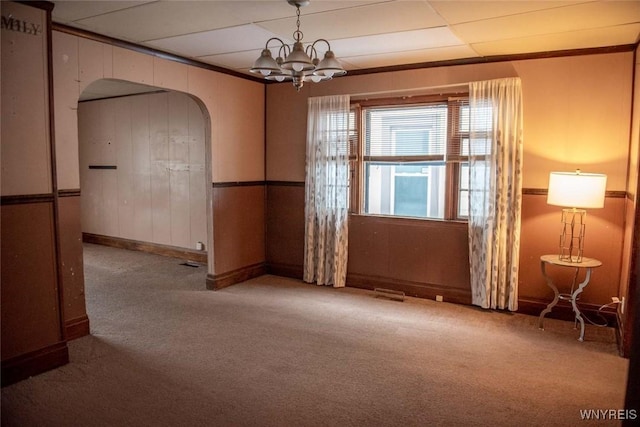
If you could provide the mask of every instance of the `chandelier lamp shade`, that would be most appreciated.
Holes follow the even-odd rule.
[[[339,63],[331,49],[330,43],[325,39],[319,39],[310,44],[303,45],[303,34],[300,30],[300,7],[308,5],[310,1],[300,0],[286,0],[289,4],[296,7],[296,14],[297,18],[296,29],[293,34],[295,41],[292,46],[285,43],[277,37],[270,38],[266,43],[259,58],[254,63],[249,72],[260,74],[266,79],[280,82],[291,80],[297,92],[303,87],[304,82],[311,81],[316,83],[332,79],[333,77],[346,74],[346,70]],[[326,48],[324,57],[321,61],[317,54],[321,46]],[[274,60],[271,49],[277,50],[277,56]],[[270,43],[276,46],[270,48]]]
[[[561,219],[562,229],[560,237],[560,248],[559,260],[567,262],[582,262],[584,243],[586,209],[602,208],[604,206],[607,176],[603,174],[583,173],[578,169],[575,173],[567,172],[550,172],[547,204],[564,207]]]

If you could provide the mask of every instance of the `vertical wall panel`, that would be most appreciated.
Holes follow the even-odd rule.
[[[117,165],[117,203],[118,225],[118,236],[122,237],[134,235],[132,219],[135,211],[134,200],[134,189],[131,184],[133,171],[133,154],[131,114],[131,104],[129,98],[128,102],[115,102],[111,104],[115,111],[115,139],[112,145],[115,145],[117,158],[115,165]]]
[[[170,201],[171,223],[171,241],[174,246],[190,247],[190,224],[189,157],[189,141],[188,134],[189,117],[188,98],[178,93],[172,92],[167,94],[168,98],[168,118],[169,140]]]
[[[78,70],[78,39],[68,34],[53,32],[53,50],[52,54],[54,85],[54,105],[56,111],[69,111],[73,114],[55,114],[55,131],[57,183],[59,189],[76,189],[80,188],[78,157],[78,147],[77,114],[75,114],[79,97]],[[71,76],[71,79],[65,79],[64,76]]]
[[[169,172],[169,145],[167,116],[168,112],[167,101],[167,94],[152,94],[149,107],[150,125],[150,148],[152,217],[153,235],[153,241],[158,243],[171,244],[171,206]]]
[[[265,262],[265,187],[261,185],[251,186],[214,187],[213,195],[214,237],[215,253],[225,255],[215,257],[215,270],[221,272],[227,272]]]
[[[84,287],[82,238],[80,218],[81,207],[80,204],[80,197],[74,196],[72,197],[61,197],[59,200],[60,243],[62,263],[62,276],[64,287],[65,320],[71,320],[81,318],[86,315]]]
[[[79,80],[79,94],[90,84],[94,81],[105,77],[104,69],[103,44],[83,38],[78,38],[79,48],[78,54],[79,68],[78,72]]]
[[[134,197],[133,233],[131,239],[142,241],[153,242],[152,219],[151,184],[150,159],[151,161],[150,148],[149,109],[149,96],[136,96],[130,98],[132,133],[132,173]]]
[[[177,62],[171,61],[156,57],[153,58],[154,72],[154,85],[161,87],[183,92],[187,92],[188,88],[188,69]]]
[[[118,170],[91,170],[102,178],[102,196],[103,208],[102,217],[104,221],[102,225],[106,235],[119,236],[118,211]],[[107,100],[102,104],[101,113],[101,126],[98,143],[102,152],[102,161],[98,164],[106,166],[117,165],[117,150],[115,138],[115,114],[116,106],[113,100]]]
[[[206,159],[205,140],[205,120],[202,112],[199,106],[194,102],[190,102],[188,117],[189,155],[190,209],[190,245],[193,249],[198,241],[207,244],[206,212],[207,188],[209,184],[209,180],[207,179],[205,163]]]
[[[2,230],[1,248],[2,258],[1,272],[2,294],[1,326],[2,330],[2,356],[3,360],[45,347],[60,340],[60,329],[58,315],[58,299],[56,289],[55,255],[53,249],[54,234],[52,205],[47,203],[2,206],[0,226]]]
[[[0,153],[2,164],[0,178],[2,195],[10,195],[51,193],[52,189],[49,136],[48,95],[48,84],[46,75],[47,39],[43,34],[46,28],[46,14],[41,10],[11,2],[2,2],[2,16],[33,23],[41,28],[40,36],[17,31],[2,29],[1,46],[2,55],[1,68],[1,98],[2,121]]]
[[[206,179],[204,171],[205,120],[196,102],[185,94],[174,92],[117,98],[79,103],[79,119],[83,231],[91,233],[194,249],[197,241],[207,242],[206,213]],[[88,169],[90,165],[117,166],[117,169]]]
[[[144,84],[153,85],[153,57],[130,50],[118,47],[114,47],[112,56],[113,60],[113,78]]]
[[[97,132],[89,131],[101,127],[99,122],[101,106],[97,104],[82,104],[82,108],[78,108],[78,122],[85,125],[78,128],[78,138],[82,143],[79,150],[80,176],[82,192],[81,200],[82,220],[82,230],[89,233],[95,233],[102,228],[102,214],[103,210],[102,201],[102,177],[94,170],[88,168],[89,165],[100,164],[101,160],[101,150],[98,141]]]

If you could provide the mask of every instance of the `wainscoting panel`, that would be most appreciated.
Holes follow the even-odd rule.
[[[269,272],[272,273],[301,279],[304,253],[304,214],[305,192],[304,183],[288,182],[268,182],[267,189],[267,211],[266,222],[267,244],[266,255]]]
[[[51,344],[62,340],[58,303],[53,215],[53,203],[26,203],[24,204],[2,205],[0,210],[1,248],[1,297],[2,361],[44,348]]]
[[[68,191],[59,193],[59,205],[60,255],[62,260],[61,267],[62,288],[64,293],[64,322],[86,316],[82,238],[80,214],[80,191],[73,193]]]
[[[216,276],[252,266],[265,263],[265,187],[263,182],[247,183],[213,184],[213,209],[214,271]]]

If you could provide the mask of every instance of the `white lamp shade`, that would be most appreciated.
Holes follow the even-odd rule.
[[[573,173],[569,172],[551,172],[549,179],[549,186],[547,198],[547,203],[551,205],[583,209],[588,208],[602,208],[604,204],[607,176],[603,174],[584,173],[578,172]]]

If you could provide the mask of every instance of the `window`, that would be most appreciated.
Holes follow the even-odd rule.
[[[424,98],[419,100],[393,102],[389,101],[353,104],[350,118],[351,212],[375,215],[456,220],[468,217],[468,173],[469,115],[467,98]]]

